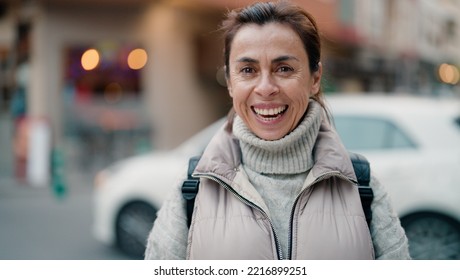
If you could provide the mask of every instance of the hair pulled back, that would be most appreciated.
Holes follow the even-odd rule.
[[[226,68],[225,73],[228,79],[229,73],[229,60],[233,39],[240,28],[248,24],[254,24],[263,25],[269,23],[275,23],[286,24],[292,28],[298,35],[302,42],[309,60],[309,68],[312,73],[318,71],[321,58],[321,41],[320,36],[316,22],[312,15],[300,7],[285,1],[277,2],[264,2],[258,3],[242,8],[233,10],[228,13],[226,18],[221,25],[224,32],[224,61]],[[311,97],[319,102],[324,108],[324,104],[321,90],[315,95]]]

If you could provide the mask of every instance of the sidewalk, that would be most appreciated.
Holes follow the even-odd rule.
[[[35,196],[55,196],[58,198],[54,192],[51,185],[44,186],[40,187],[32,186],[26,182],[22,180],[18,180],[12,176],[8,176],[2,175],[0,178],[0,198],[14,197]],[[65,179],[65,195],[79,194],[84,193],[88,193],[92,192],[92,177],[88,175],[88,176],[79,172],[73,172],[72,174],[68,174]]]
[[[29,186],[11,177],[0,176],[0,260],[93,260],[130,259],[119,251],[96,240],[93,234],[93,209],[92,188],[87,185],[87,178],[75,175],[68,179],[68,190],[67,195],[60,199],[54,194],[50,186],[40,188]]]
[[[40,194],[44,192],[46,188],[34,188],[30,186],[28,186],[25,182],[21,182],[11,177],[3,175],[4,176],[0,176],[0,197],[4,198],[5,197],[14,196],[31,195],[35,195]]]
[[[13,157],[12,151],[13,145],[12,147],[13,129],[13,120],[9,116],[0,113],[0,172],[0,177],[5,176],[12,173],[13,165],[12,167]]]

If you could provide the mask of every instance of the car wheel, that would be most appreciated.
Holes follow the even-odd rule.
[[[458,222],[450,218],[443,215],[432,213],[417,213],[405,217],[401,219],[401,223],[406,232],[409,242],[409,248],[412,259],[436,260],[439,259],[460,259],[460,226]]]
[[[141,201],[135,201],[137,202],[132,202],[124,206],[119,213],[116,222],[116,235],[118,247],[125,253],[134,258],[139,259],[143,258],[146,245],[146,241],[155,219],[157,210],[149,204]]]

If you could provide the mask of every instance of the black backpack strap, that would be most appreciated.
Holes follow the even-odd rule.
[[[369,186],[370,180],[370,165],[368,161],[364,156],[355,153],[349,152],[349,155],[352,162],[355,174],[357,178],[360,197],[362,206],[368,224],[369,226],[372,218],[371,205],[374,196],[372,188]],[[186,201],[187,219],[187,226],[190,227],[194,206],[195,198],[198,192],[200,182],[198,178],[193,178],[192,175],[201,156],[196,156],[189,159],[187,178],[182,185],[182,195]]]
[[[198,192],[200,180],[197,178],[193,178],[192,175],[201,156],[196,156],[189,159],[189,162],[187,174],[187,179],[183,181],[182,188],[182,195],[186,201],[187,221],[187,226],[190,227],[194,206],[195,198]]]
[[[349,152],[350,158],[352,162],[355,174],[358,182],[358,186],[362,207],[368,224],[369,226],[372,218],[371,204],[374,196],[372,188],[369,186],[370,180],[370,165],[367,159],[363,156],[355,153]]]

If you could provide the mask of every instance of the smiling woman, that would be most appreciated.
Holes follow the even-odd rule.
[[[319,93],[322,67],[320,63],[317,71],[313,72],[308,68],[309,62],[301,40],[294,30],[286,24],[276,23],[268,23],[263,25],[249,24],[241,28],[234,38],[231,46],[232,50],[229,59],[227,83],[230,95],[233,100],[233,107],[238,115],[258,137],[267,140],[277,140],[283,137],[294,129],[306,112],[310,97]]]
[[[199,180],[199,188],[189,228],[187,224],[185,204],[178,184],[167,201],[162,206],[149,237],[145,255],[146,259],[378,259],[409,259],[407,239],[385,191],[375,178],[371,178],[370,185],[375,193],[372,221],[368,227],[356,185],[357,181],[349,155],[332,125],[326,109],[320,87],[322,73],[320,36],[314,18],[302,9],[286,1],[259,3],[230,12],[223,24],[225,65],[228,90],[233,100],[233,113],[229,114],[227,123],[219,129],[204,151],[192,175]]]

